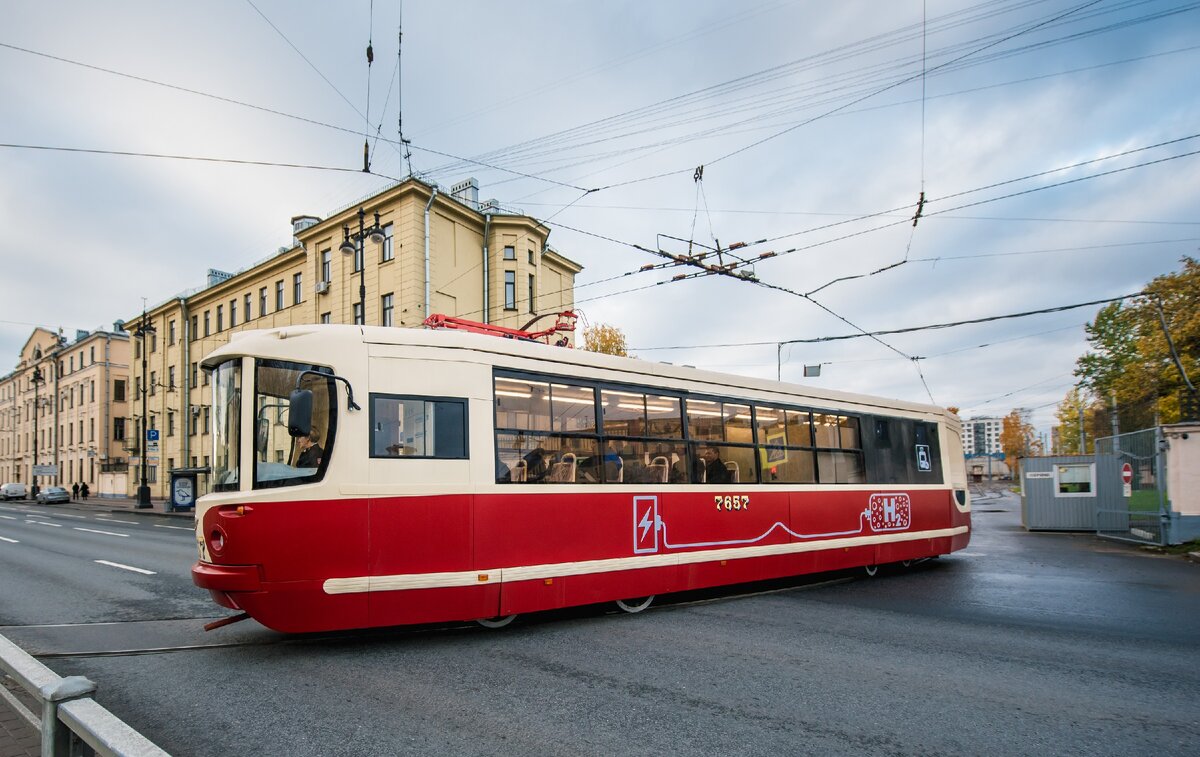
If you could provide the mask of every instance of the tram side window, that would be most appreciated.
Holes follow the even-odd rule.
[[[755,407],[755,417],[758,428],[760,477],[763,483],[816,483],[816,465],[812,443],[811,414],[807,412],[760,406]]]
[[[563,381],[548,382],[497,375],[494,380],[496,443],[496,483],[596,483],[601,480],[595,388]]]
[[[860,440],[859,418],[826,413],[813,413],[813,424],[817,448],[817,460],[818,480],[823,483],[865,483],[866,479]]]
[[[706,484],[756,483],[758,472],[751,410],[750,405],[695,398],[688,398],[686,407],[689,435],[692,442],[689,452],[692,459],[691,482]]]
[[[467,459],[467,408],[466,399],[410,397],[371,395],[372,457],[403,457],[449,459]]]
[[[604,389],[600,391],[603,420],[604,446],[600,468],[605,483],[686,483],[689,478],[689,463],[687,447],[683,440],[683,418],[681,400],[676,397],[656,394]]]

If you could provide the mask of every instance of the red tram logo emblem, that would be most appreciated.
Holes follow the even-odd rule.
[[[911,501],[908,494],[901,493],[872,494],[869,501],[870,523],[872,530],[876,531],[897,530],[908,529],[911,523]]]

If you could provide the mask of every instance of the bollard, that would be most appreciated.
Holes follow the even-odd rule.
[[[93,696],[97,688],[97,684],[82,676],[69,676],[56,683],[44,686],[40,691],[43,702],[41,721],[41,757],[61,757],[69,754],[71,737],[71,731],[58,719],[58,707],[60,703]]]

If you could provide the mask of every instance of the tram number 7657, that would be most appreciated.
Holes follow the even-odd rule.
[[[745,495],[737,495],[727,496],[715,495],[714,499],[717,511],[748,510],[750,498]]]

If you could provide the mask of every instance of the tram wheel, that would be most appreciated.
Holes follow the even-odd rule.
[[[654,599],[655,595],[648,596],[632,599],[616,600],[617,607],[624,612],[632,614],[641,612],[649,607]]]
[[[475,620],[478,624],[486,628],[493,629],[497,629],[502,628],[510,624],[517,616],[515,613],[507,616],[499,616],[485,619],[483,618]]]
[[[878,565],[868,565],[864,567],[864,571],[868,577],[873,577],[877,574],[878,570]]]

